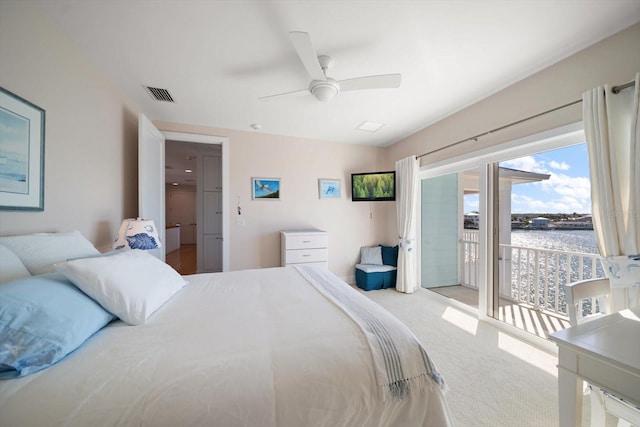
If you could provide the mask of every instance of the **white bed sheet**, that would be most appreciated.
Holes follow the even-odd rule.
[[[307,282],[295,269],[288,267],[186,276],[189,284],[156,312],[145,325],[130,326],[118,321],[101,330],[83,346],[56,365],[27,377],[0,382],[0,426],[6,426],[163,426],[278,426],[283,427],[328,426],[447,426],[451,424],[446,403],[438,386],[430,381],[422,390],[402,399],[384,399],[377,386],[368,344],[355,323]]]

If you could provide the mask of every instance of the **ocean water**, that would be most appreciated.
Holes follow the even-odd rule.
[[[594,277],[604,277],[604,273],[601,263],[596,264],[596,271],[593,271],[589,256],[578,256],[554,255],[544,256],[538,259],[527,253],[520,259],[519,253],[514,253],[512,259],[512,295],[527,295],[527,303],[534,303],[535,297],[534,284],[538,279],[540,284],[539,304],[548,309],[555,310],[555,299],[559,299],[558,311],[566,313],[566,305],[563,285],[558,289],[557,285]],[[512,245],[530,248],[538,248],[588,254],[599,254],[594,230],[512,230]],[[591,313],[591,304],[588,302],[583,305],[583,314]],[[519,279],[522,289],[517,289],[516,283]],[[548,296],[548,300],[545,305],[544,298],[546,292]],[[535,276],[538,271],[539,277]]]
[[[511,245],[516,246],[557,250],[575,252],[599,254],[594,230],[511,230]]]
[[[564,286],[557,286],[579,280],[595,277],[604,277],[604,271],[600,262],[595,263],[595,272],[592,264],[593,254],[598,254],[595,232],[591,230],[520,230],[516,229],[511,231],[511,246],[533,249],[544,249],[558,251],[560,253],[544,253],[537,255],[535,250],[511,251],[509,256],[511,277],[511,297],[515,300],[534,304],[536,300],[536,282],[539,286],[537,298],[539,306],[554,311],[566,313],[566,304],[564,294]],[[469,249],[465,254],[465,262],[477,262],[478,253]],[[586,302],[583,306],[583,313],[589,313],[591,309],[591,304]],[[566,252],[574,253],[569,256]]]

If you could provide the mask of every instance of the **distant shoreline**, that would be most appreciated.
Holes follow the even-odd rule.
[[[593,224],[577,227],[566,226],[562,225],[558,226],[556,225],[552,225],[545,227],[534,227],[529,225],[525,226],[515,225],[512,224],[511,230],[524,230],[547,231],[593,231]],[[466,230],[477,230],[480,228],[477,226],[469,226],[467,225],[463,228]]]

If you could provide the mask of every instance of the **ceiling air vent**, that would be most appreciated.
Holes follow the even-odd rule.
[[[157,88],[148,86],[144,86],[149,95],[154,99],[158,101],[170,102],[175,103],[175,102],[171,95],[167,89]]]

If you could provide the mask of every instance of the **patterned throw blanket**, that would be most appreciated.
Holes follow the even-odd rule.
[[[442,377],[429,357],[426,351],[407,327],[381,307],[363,295],[354,291],[344,282],[326,269],[304,265],[295,267],[306,280],[328,299],[345,312],[359,327],[366,338],[372,354],[377,384],[383,391],[385,398],[401,399],[424,386],[426,381],[434,381],[444,393],[447,387]]]

